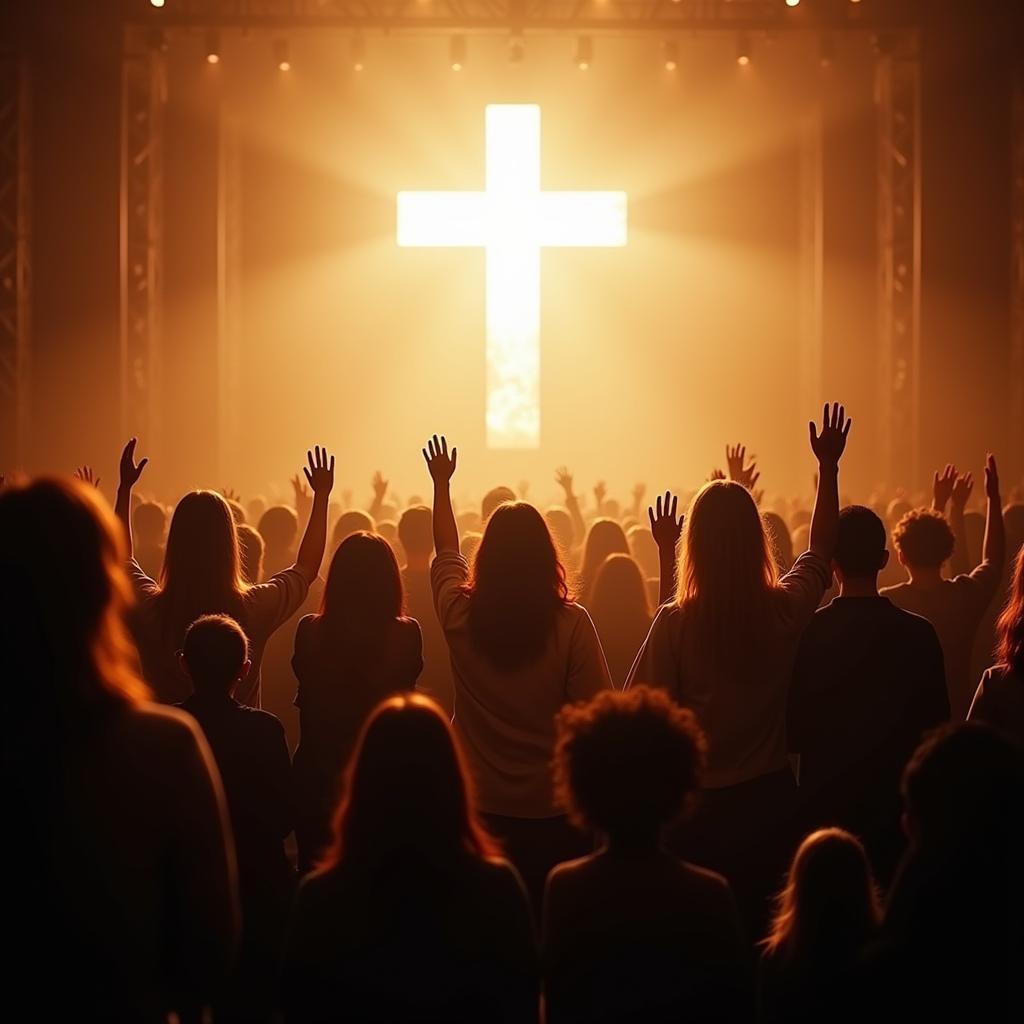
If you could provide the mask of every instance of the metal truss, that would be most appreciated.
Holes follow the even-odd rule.
[[[887,482],[919,480],[921,254],[921,75],[916,32],[897,41],[893,51],[880,57],[876,65],[878,238],[878,450]]]
[[[121,423],[123,436],[143,435],[147,448],[153,449],[158,445],[159,425],[158,387],[161,357],[163,236],[163,113],[166,95],[164,54],[143,44],[127,32],[122,61],[122,90],[120,247],[121,305]]]
[[[28,427],[31,350],[30,315],[31,299],[30,248],[30,95],[28,67],[25,59],[5,52],[0,57],[0,459],[0,472],[20,467],[24,462]]]

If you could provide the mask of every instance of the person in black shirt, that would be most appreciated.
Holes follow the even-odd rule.
[[[235,838],[243,928],[238,964],[222,1005],[218,1006],[218,1020],[256,1022],[271,1019],[274,980],[296,876],[285,854],[283,842],[293,828],[293,805],[290,761],[283,726],[272,714],[239,704],[230,694],[250,669],[247,638],[235,620],[225,615],[207,615],[197,620],[187,629],[179,659],[196,692],[179,706],[195,718],[207,738],[222,777]]]
[[[801,822],[806,830],[838,824],[863,837],[881,880],[890,878],[904,844],[900,830],[899,780],[903,767],[926,731],[950,718],[942,653],[934,627],[925,619],[902,610],[877,592],[877,577],[888,561],[884,524],[872,510],[862,506],[850,506],[841,511],[833,567],[841,585],[840,596],[815,614],[801,641],[786,713],[789,749],[800,756]]]

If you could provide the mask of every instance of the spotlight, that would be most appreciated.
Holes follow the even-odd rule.
[[[508,45],[508,58],[510,63],[515,64],[521,64],[525,56],[525,47],[523,37],[519,34],[515,34],[510,37]]]
[[[356,72],[362,72],[365,68],[365,62],[366,52],[365,39],[361,33],[357,32],[353,34],[351,44],[351,51],[352,69]]]
[[[584,71],[588,70],[592,62],[593,56],[593,50],[592,41],[589,36],[582,36],[578,38],[574,60],[579,70]]]
[[[283,72],[291,71],[292,65],[290,55],[290,50],[288,40],[283,38],[275,41],[274,48],[275,61],[279,70]]]
[[[456,35],[451,38],[449,51],[451,71],[458,72],[462,70],[466,61],[466,40],[464,36],[460,35]]]
[[[151,6],[155,8],[163,8],[164,6],[165,0],[150,0]]]
[[[793,8],[798,6],[801,0],[785,0],[786,6]]]
[[[745,32],[739,32],[736,38],[736,59],[738,64],[743,67],[748,66],[751,62],[751,51],[750,40],[748,36]]]
[[[663,45],[663,50],[664,66],[666,71],[673,72],[678,69],[678,48],[675,40],[666,40]]]
[[[215,30],[209,30],[206,36],[206,61],[210,64],[214,65],[219,63],[221,59],[221,54],[220,33]]]

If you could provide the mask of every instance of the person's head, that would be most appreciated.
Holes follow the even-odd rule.
[[[460,542],[460,552],[469,564],[472,565],[474,561],[481,542],[483,537],[482,533],[475,531],[471,531],[462,535]]]
[[[996,629],[997,645],[996,656],[1001,663],[1010,667],[1018,675],[1024,677],[1024,547],[1020,547],[1015,560],[1010,588],[1006,603],[998,618]]]
[[[624,691],[604,691],[588,703],[565,706],[556,718],[557,734],[554,758],[554,779],[556,798],[576,822],[607,835],[611,842],[645,846],[656,843],[663,828],[683,814],[699,786],[706,744],[692,711],[680,707],[663,691],[640,686]]]
[[[405,509],[398,523],[398,534],[405,552],[408,564],[415,566],[426,566],[433,552],[432,511],[423,504]]]
[[[247,523],[247,515],[244,507],[240,502],[235,499],[230,498],[226,498],[226,500],[236,526]]]
[[[394,866],[394,859],[425,858],[438,865],[456,865],[465,856],[484,858],[496,856],[497,846],[477,820],[471,783],[449,723],[437,705],[427,697],[413,693],[391,697],[380,704],[366,720],[347,768],[343,797],[334,818],[334,842],[319,869],[320,873],[345,864],[371,873]]]
[[[482,520],[479,512],[475,510],[465,510],[458,513],[456,520],[458,531],[461,538],[468,533],[481,533],[482,529]]]
[[[907,512],[899,521],[892,536],[900,563],[911,570],[938,570],[953,553],[955,539],[951,528],[942,513],[926,508],[918,508]]]
[[[485,526],[496,509],[504,503],[515,503],[517,499],[515,492],[510,488],[505,486],[498,486],[487,492],[482,500],[481,507],[481,526]]]
[[[501,504],[489,519],[474,560],[470,581],[466,589],[469,597],[468,628],[473,643],[496,668],[506,670],[521,668],[537,660],[545,650],[555,626],[556,616],[570,599],[565,570],[543,516],[532,506],[523,502]]]
[[[202,615],[187,628],[179,658],[180,665],[200,696],[222,697],[229,696],[237,684],[246,678],[251,667],[247,637],[236,621],[228,615]]]
[[[599,569],[590,592],[589,611],[604,635],[604,629],[614,629],[616,625],[631,626],[637,623],[649,623],[651,614],[645,581],[636,562],[630,555],[618,553],[607,557]]]
[[[640,568],[645,579],[654,579],[659,576],[660,568],[660,556],[657,544],[649,528],[639,525],[630,529],[627,534],[627,539],[633,556]]]
[[[595,581],[598,570],[608,556],[619,553],[629,555],[629,546],[624,532],[618,522],[609,518],[598,518],[590,525],[584,545],[581,572],[582,581],[588,598]]]
[[[833,567],[841,582],[854,581],[876,581],[878,573],[888,564],[888,552],[886,548],[886,532],[884,524],[874,511],[865,506],[853,505],[841,509],[839,516],[836,547],[833,556]]]
[[[275,554],[290,550],[294,545],[298,529],[298,517],[293,509],[285,505],[274,505],[267,509],[260,517],[257,528],[264,541],[267,551]]]
[[[825,828],[809,834],[802,842],[793,858],[786,883],[776,900],[776,910],[769,934],[762,944],[769,951],[792,961],[827,960],[837,956],[848,957],[857,953],[876,931],[881,917],[879,901],[870,865],[862,844],[855,836],[840,828]]]
[[[764,511],[762,516],[779,575],[783,575],[793,567],[794,555],[792,538],[788,527],[783,517],[774,511]]]
[[[261,581],[263,574],[263,565],[265,546],[262,535],[254,528],[246,523],[236,527],[238,539],[242,574],[248,584],[256,584]]]
[[[890,531],[895,529],[898,523],[909,513],[913,510],[913,506],[904,498],[894,498],[887,504],[885,519]]]
[[[259,495],[248,500],[246,504],[246,522],[252,524],[258,524],[267,508],[267,504],[264,498]]]
[[[337,547],[348,537],[357,533],[374,533],[376,529],[375,520],[367,513],[360,510],[350,509],[340,515],[335,525],[332,538],[333,546]]]
[[[404,555],[398,531],[398,523],[392,520],[381,520],[377,522],[376,533],[388,543],[400,565],[404,560]]]
[[[328,571],[320,614],[329,631],[338,635],[357,636],[369,634],[378,635],[403,613],[404,597],[401,576],[393,550],[384,538],[362,530],[345,538],[334,553]]]
[[[132,590],[123,568],[126,555],[122,529],[96,488],[70,479],[44,478],[22,485],[9,485],[0,491],[0,570],[7,592],[18,597],[4,603],[3,623],[5,679],[11,683],[5,689],[5,706],[19,727],[41,717],[49,723],[55,713],[72,726],[94,710],[141,700],[150,693],[137,673],[135,651],[124,624],[125,611],[132,602]]]
[[[574,544],[574,529],[572,519],[568,511],[563,506],[551,506],[545,511],[544,516],[550,531],[563,557],[567,557],[572,551]]]
[[[143,502],[133,509],[131,517],[133,536],[134,541],[140,546],[151,547],[157,547],[163,544],[167,523],[167,514],[163,506],[155,502]]]

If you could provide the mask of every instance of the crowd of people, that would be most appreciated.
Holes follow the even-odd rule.
[[[899,492],[840,507],[839,471],[852,423],[836,404],[808,432],[817,470],[813,503],[766,499],[742,445],[690,496],[660,493],[643,517],[644,486],[620,504],[599,484],[585,504],[566,468],[555,475],[564,501],[541,510],[505,486],[456,511],[450,491],[459,453],[435,434],[422,449],[434,501],[398,503],[378,473],[368,509],[333,502],[335,456],[314,447],[286,505],[197,489],[168,507],[137,495],[146,464],[127,443],[112,506],[87,466],[68,476],[0,480],[3,657],[9,714],[4,746],[10,934],[8,1001],[19,1019],[166,1022],[632,1022],[946,1018],[1020,1020],[1024,998],[1024,503],[1003,501],[995,458],[987,456],[980,514],[971,473],[936,472],[928,506]]]

